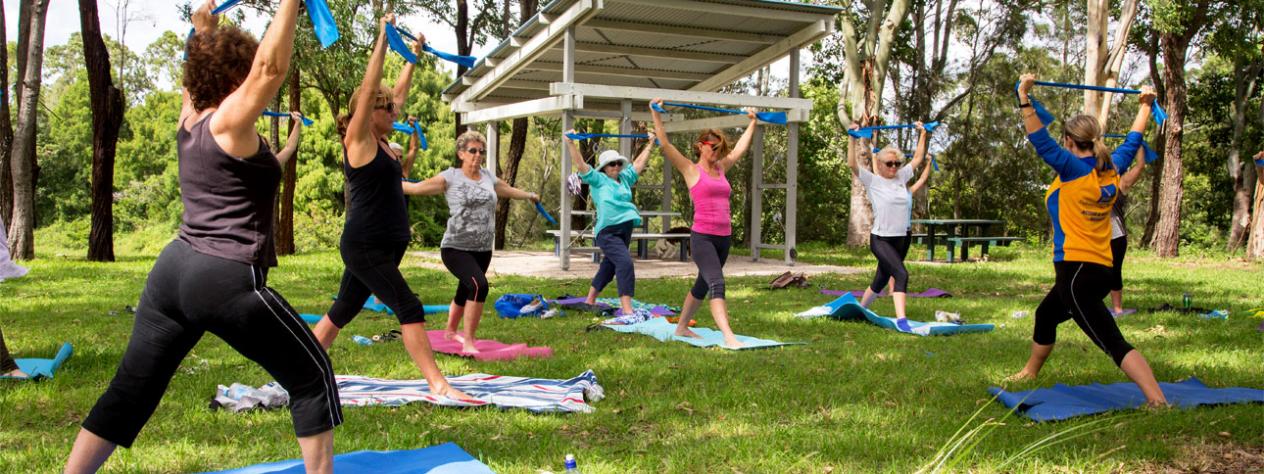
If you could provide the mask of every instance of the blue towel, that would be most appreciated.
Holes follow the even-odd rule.
[[[671,340],[687,343],[699,347],[718,347],[725,348],[722,333],[717,330],[702,328],[692,329],[702,338],[681,337],[674,334],[676,325],[668,322],[664,317],[656,317],[644,322],[630,325],[603,325],[603,327],[623,333],[637,333],[646,335],[665,342]],[[789,343],[737,335],[737,340],[745,345],[738,350],[763,348],[804,343]]]
[[[1010,408],[1016,408],[1019,413],[1035,421],[1056,421],[1115,410],[1138,408],[1147,401],[1136,384],[1128,382],[1107,385],[1097,384],[1074,386],[1056,384],[1052,387],[1020,392],[1009,392],[999,387],[988,388],[989,393],[996,395],[999,402]],[[1184,381],[1173,383],[1159,383],[1169,404],[1182,408],[1206,405],[1244,403],[1264,403],[1264,390],[1245,388],[1209,388],[1195,377]]]
[[[359,451],[337,455],[333,459],[333,471],[342,474],[368,473],[381,474],[409,473],[426,474],[493,474],[492,470],[486,465],[475,459],[454,443],[449,442],[439,445],[420,449],[393,451]],[[273,474],[292,473],[297,474],[305,472],[302,459],[295,459],[245,467],[237,469],[217,471],[221,474]]]
[[[20,377],[0,376],[1,379],[36,380],[44,378],[53,378],[55,373],[58,369],[73,353],[73,348],[70,343],[64,342],[53,359],[37,359],[33,358],[19,359],[15,359],[16,364],[21,371],[27,374],[27,377]]]
[[[901,332],[896,325],[896,319],[880,316],[864,307],[850,294],[845,294],[831,302],[808,310],[796,315],[802,318],[811,318],[823,316],[841,320],[866,320],[880,327]],[[961,324],[934,322],[924,322],[908,320],[911,330],[906,333],[924,336],[943,336],[970,333],[990,332],[995,329],[993,324]]]

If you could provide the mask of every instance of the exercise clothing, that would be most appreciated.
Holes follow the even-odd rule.
[[[695,230],[690,233],[690,250],[694,261],[700,271],[689,293],[696,299],[701,300],[707,298],[709,293],[711,299],[725,299],[725,284],[723,269],[730,251],[732,240],[730,235],[714,235],[702,233]]]
[[[906,164],[897,173],[896,177],[892,179],[884,178],[863,167],[859,168],[858,178],[865,187],[874,212],[874,219],[871,232],[875,235],[886,237],[899,237],[907,235],[911,228],[912,196],[907,187],[907,181],[913,177],[914,171],[911,165]]]
[[[715,236],[731,236],[732,213],[730,208],[732,187],[722,169],[718,177],[710,175],[702,164],[695,164],[699,175],[699,180],[688,190],[692,199],[694,212],[692,231],[697,233]]]
[[[497,199],[495,188],[497,180],[487,169],[480,169],[480,179],[476,181],[471,179],[459,168],[449,168],[439,174],[446,180],[445,196],[449,209],[449,216],[440,247],[471,251],[491,251],[494,245],[495,223],[495,214]]]
[[[1110,268],[1098,264],[1082,262],[1055,262],[1056,283],[1038,307],[1035,315],[1033,341],[1041,345],[1051,345],[1055,343],[1057,326],[1068,319],[1073,319],[1094,344],[1111,356],[1116,365],[1120,365],[1127,354],[1134,349],[1124,338],[1112,315],[1103,302],[1103,298],[1109,293]]]
[[[378,143],[375,157],[368,163],[358,168],[352,167],[346,156],[345,146],[343,167],[350,204],[347,211],[342,240],[356,242],[405,242],[411,239],[407,203],[401,186],[402,165]]]
[[[1142,133],[1130,132],[1124,142],[1112,154],[1113,169],[1097,170],[1095,156],[1077,157],[1057,143],[1049,134],[1046,127],[1027,135],[1040,157],[1057,172],[1057,177],[1050,186],[1045,198],[1047,209],[1053,224],[1053,262],[1089,262],[1109,267],[1113,264],[1109,243],[1111,234],[1109,216],[1118,192],[1120,174],[1125,173],[1142,142]]]
[[[441,248],[441,259],[444,265],[458,280],[458,285],[452,303],[458,306],[465,306],[467,301],[482,303],[486,301],[488,294],[488,283],[486,277],[486,272],[489,267],[492,256],[492,250],[480,251],[470,251],[444,247],[446,248]]]
[[[612,179],[603,172],[595,168],[590,168],[588,172],[581,174],[580,179],[590,186],[590,195],[595,207],[597,216],[596,223],[593,231],[595,235],[600,235],[603,230],[611,226],[631,222],[634,227],[642,225],[642,219],[632,199],[632,187],[639,180],[639,176],[632,165],[624,165],[616,180]]]
[[[1118,195],[1111,209],[1111,240],[1127,236],[1127,232],[1125,218],[1125,213],[1128,200],[1126,194],[1121,192]]]
[[[0,374],[11,372],[19,368],[9,352],[5,344],[2,331],[0,331]]]
[[[633,261],[630,254],[629,247],[634,226],[634,221],[626,221],[603,228],[596,236],[596,245],[602,250],[604,257],[590,285],[600,293],[613,279],[617,278],[617,287],[619,296],[635,296],[635,278]]]
[[[1110,291],[1121,291],[1123,287],[1122,274],[1122,268],[1128,245],[1128,240],[1127,236],[1122,236],[1111,240],[1110,244],[1112,252],[1113,264],[1111,268]]]
[[[904,264],[912,239],[910,234],[906,232],[903,236],[895,237],[888,237],[875,234],[870,235],[870,249],[878,260],[878,268],[869,288],[875,293],[881,293],[892,277],[896,280],[891,292],[907,292],[909,274]]]
[[[349,240],[344,237],[340,244],[340,252],[345,267],[341,280],[338,296],[326,314],[336,327],[343,328],[360,313],[366,300],[372,295],[392,310],[401,325],[425,322],[423,304],[411,290],[399,269],[399,265],[407,250],[408,242],[358,242]]]
[[[178,177],[184,209],[178,237],[199,253],[223,258],[249,265],[276,266],[277,262],[272,230],[276,205],[276,196],[283,170],[270,148],[259,136],[259,150],[252,156],[240,158],[229,155],[215,141],[208,128],[213,112],[187,129],[181,125],[177,133],[178,157]]]

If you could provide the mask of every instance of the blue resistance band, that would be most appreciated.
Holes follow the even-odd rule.
[[[646,139],[651,137],[647,134],[618,134],[596,133],[566,133],[566,137],[572,140],[583,140],[595,138],[623,138]]]
[[[707,106],[673,102],[663,102],[662,105],[708,111],[736,115],[743,115],[747,113],[741,110],[720,108]],[[788,121],[785,112],[757,112],[756,117],[758,120],[779,125],[786,125]],[[660,113],[668,113],[664,108],[656,104],[651,104],[652,109]]]
[[[898,125],[886,125],[866,127],[854,130],[849,129],[847,133],[854,138],[873,138],[873,131],[878,130],[907,129],[912,128],[916,128],[916,124],[902,124]],[[927,132],[932,133],[941,124],[938,122],[923,123],[923,126]]]
[[[556,225],[558,224],[554,217],[549,214],[546,210],[541,203],[537,202],[535,206],[536,211],[548,221],[552,225]]]
[[[231,9],[240,3],[241,0],[227,0],[214,8],[210,13],[217,16]]]
[[[424,128],[420,123],[416,124],[416,129],[406,123],[394,122],[393,127],[394,131],[406,133],[410,135],[414,133],[417,133],[419,137],[419,148],[424,151],[428,149],[428,141],[426,137]]]
[[[934,170],[936,172],[940,171],[939,165],[938,165],[934,155],[928,155]],[[904,156],[911,159],[915,155],[910,152],[905,152]],[[872,150],[874,154],[881,152],[882,148],[876,147]]]
[[[306,7],[313,25],[314,31],[324,50],[333,44],[340,38],[340,34],[330,9],[326,0],[305,0]]]
[[[1039,81],[1035,81],[1036,86],[1037,85],[1079,90],[1087,90],[1125,94],[1140,94],[1141,90],[1066,83]],[[1166,120],[1168,116],[1159,103],[1157,98],[1152,102],[1153,114],[1153,120],[1158,125],[1162,125]],[[1041,116],[1041,120],[1046,126],[1053,121],[1053,116],[1045,110],[1047,116]],[[1015,83],[1015,92],[1016,96],[1021,81]],[[1029,94],[1033,107],[1036,107],[1036,101]],[[1043,107],[1041,107],[1036,110],[1039,115]]]
[[[388,44],[390,48],[398,53],[407,61],[415,64],[418,58],[407,45],[404,40],[406,38],[412,41],[417,41],[416,37],[407,31],[399,29],[392,24],[387,26],[387,34]],[[468,68],[473,68],[477,61],[477,58],[470,56],[458,55],[444,52],[434,49],[428,44],[423,44],[423,51],[450,62],[458,64]]]
[[[287,113],[266,110],[265,109],[262,113],[263,116],[268,117],[289,118],[291,114]],[[301,116],[301,119],[304,126],[312,126],[315,122],[305,116]]]
[[[1264,168],[1264,159],[1256,159],[1258,160],[1254,160],[1254,162],[1257,167],[1261,167]]]
[[[1157,153],[1143,140],[1141,144],[1144,151],[1144,161],[1146,164],[1150,164],[1158,159]],[[1103,136],[1104,138],[1123,139],[1127,137],[1127,134],[1108,133]]]

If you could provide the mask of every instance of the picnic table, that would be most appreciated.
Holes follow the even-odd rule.
[[[927,261],[933,261],[935,257],[935,247],[941,239],[948,252],[948,263],[955,262],[955,248],[958,244],[962,247],[961,260],[968,260],[968,248],[970,243],[978,243],[982,244],[983,253],[986,257],[988,246],[992,244],[1006,245],[1019,239],[1015,237],[993,236],[986,235],[990,226],[1001,224],[1005,221],[985,219],[913,219],[911,223],[924,225],[927,232],[923,235],[917,233],[914,237],[921,237],[927,246]]]
[[[638,259],[648,259],[648,248],[646,245],[646,240],[655,240],[663,238],[673,238],[678,239],[682,237],[678,234],[671,234],[667,232],[671,229],[663,229],[663,233],[659,234],[653,234],[649,232],[649,224],[652,218],[662,217],[677,218],[682,214],[678,212],[642,210],[638,212],[642,218],[642,225],[640,234],[633,235],[636,242]],[[594,216],[596,212],[588,210],[572,211],[572,215]],[[683,259],[685,254],[682,247],[681,258]],[[580,238],[592,238],[585,235],[581,235]],[[684,234],[684,238],[688,238],[688,234]],[[557,238],[558,234],[553,236]]]

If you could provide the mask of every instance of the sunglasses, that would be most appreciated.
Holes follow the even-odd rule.
[[[463,150],[468,154],[477,155],[482,155],[486,153],[486,148],[467,148]]]
[[[902,162],[900,161],[883,161],[885,162],[881,162],[886,166],[892,168],[896,168],[900,166],[901,166]]]
[[[625,163],[621,161],[617,161],[606,165],[608,167],[613,167],[617,166],[618,167],[623,167]]]
[[[388,113],[395,113],[395,106],[396,104],[392,101],[388,101],[385,105],[377,106],[375,109],[384,110]]]

